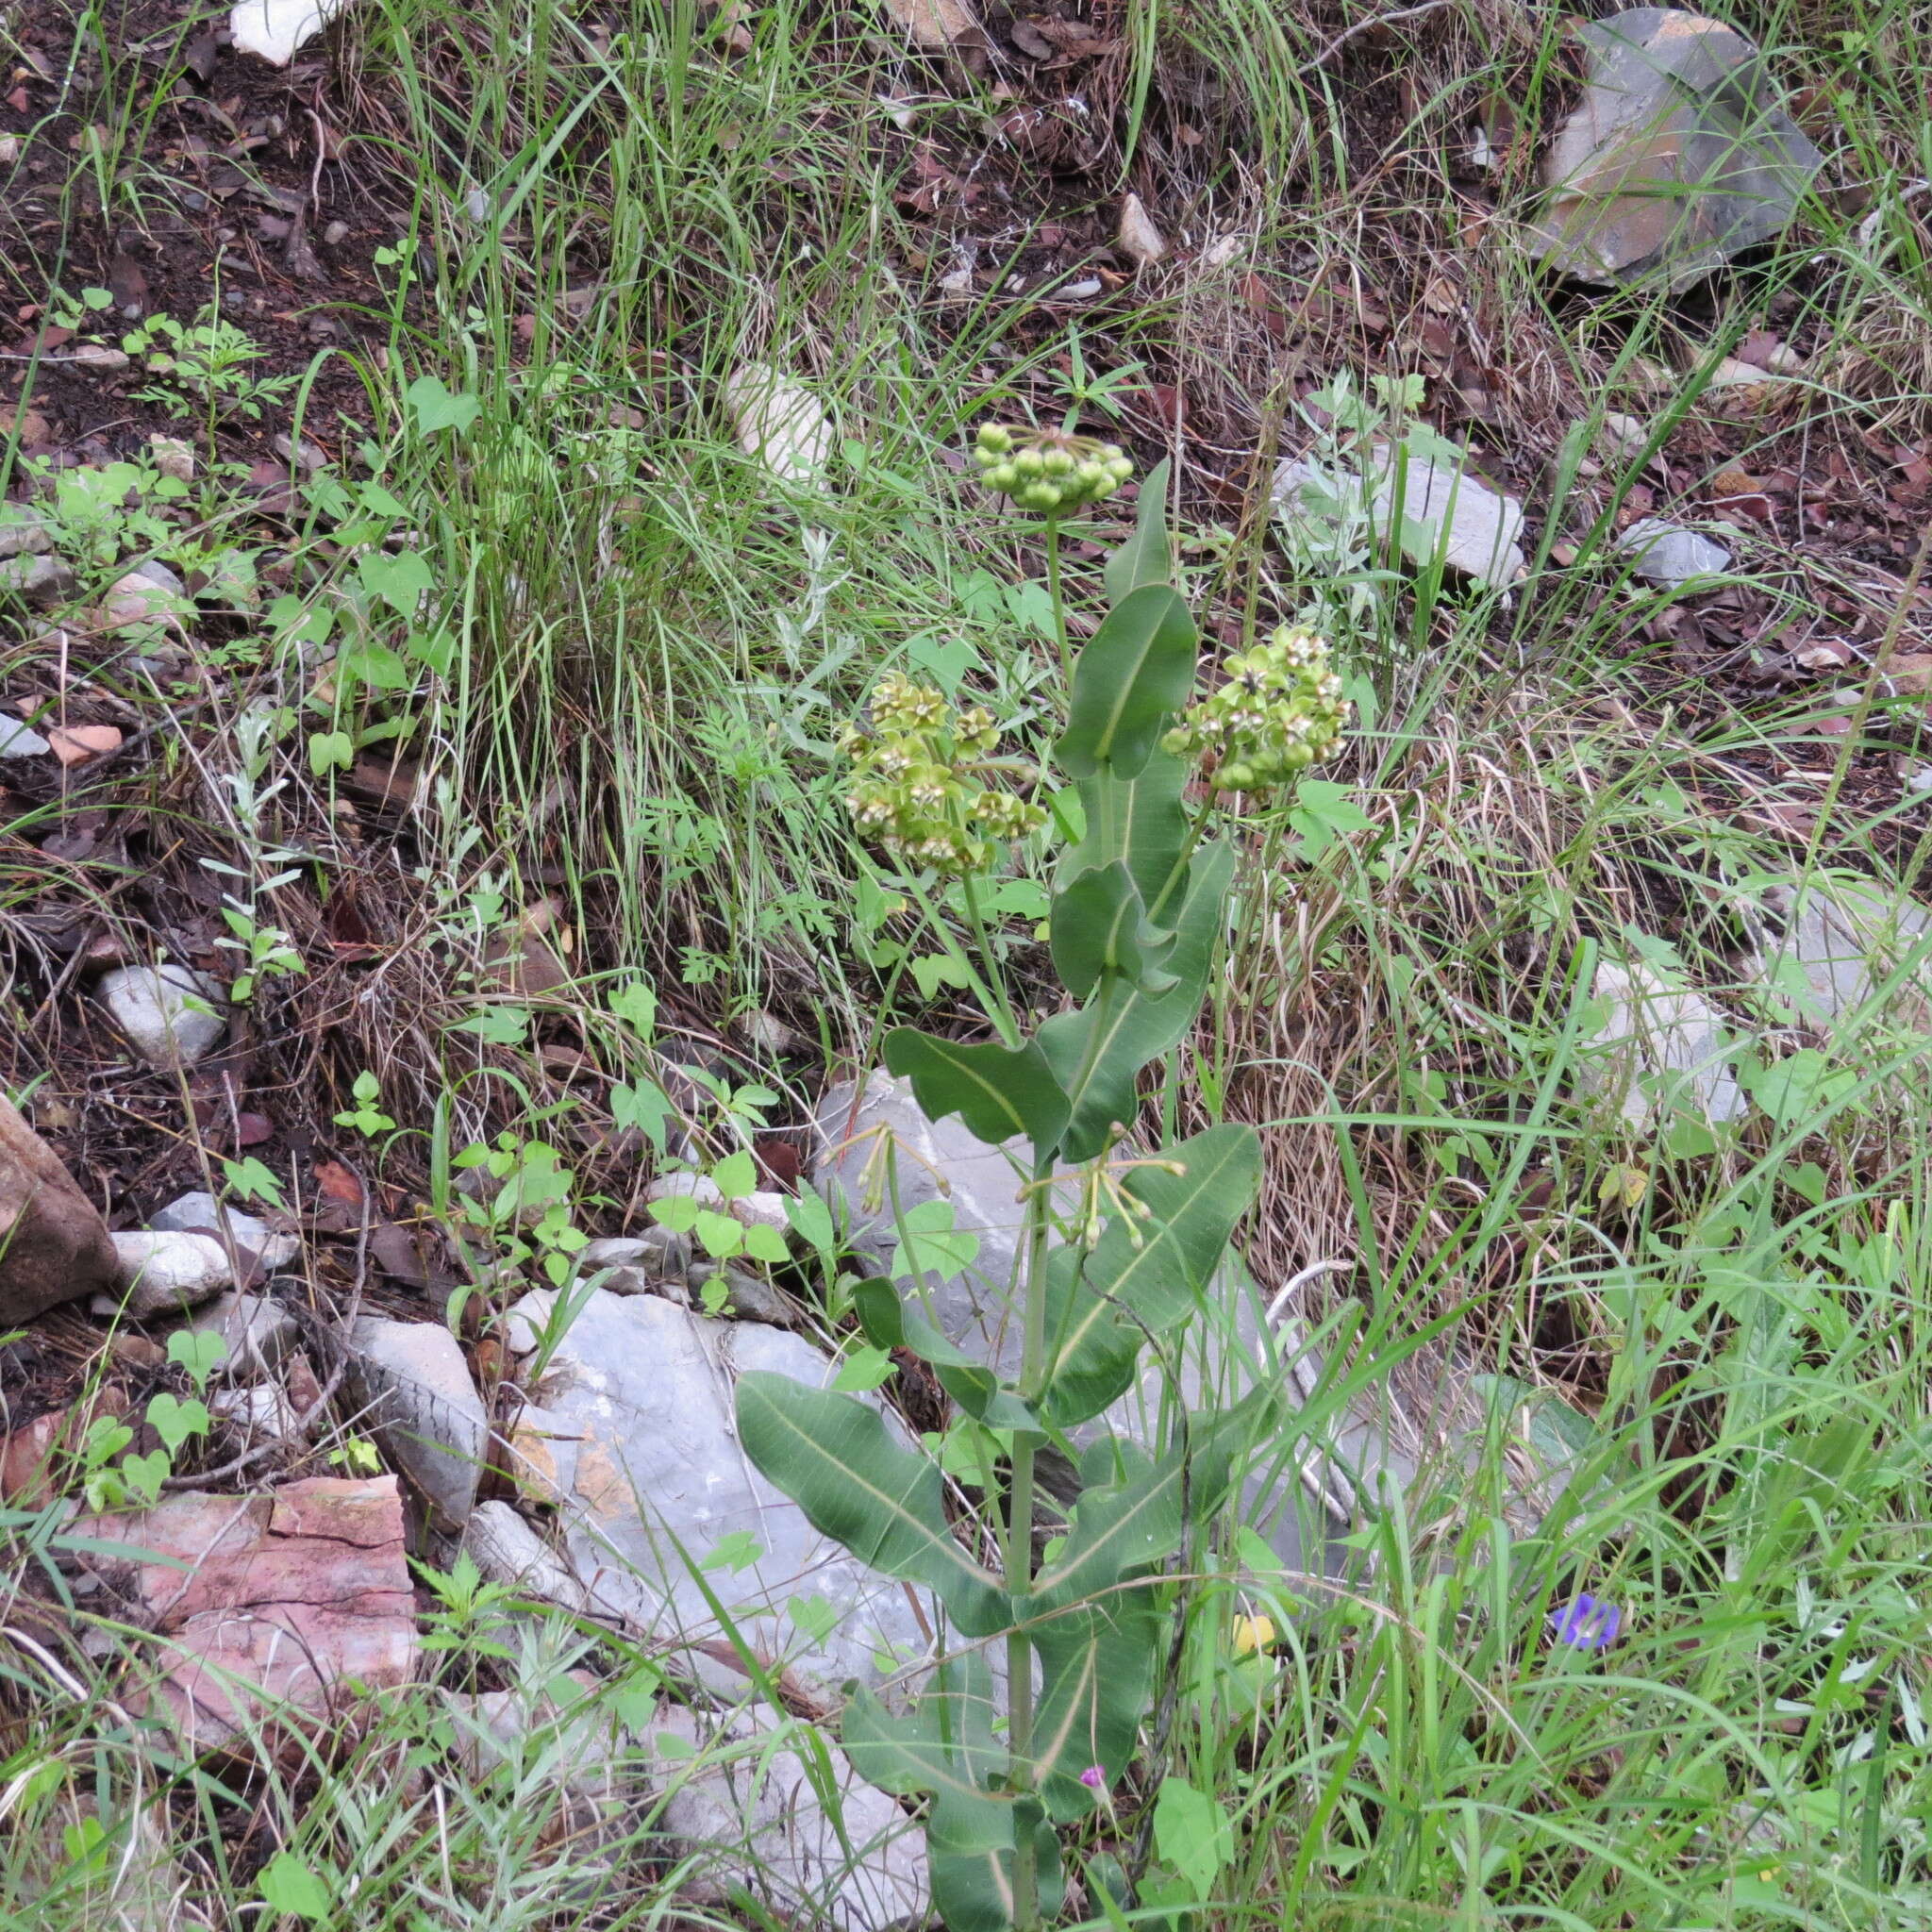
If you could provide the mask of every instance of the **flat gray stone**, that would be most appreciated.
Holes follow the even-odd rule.
[[[52,748],[48,741],[23,722],[5,714],[0,714],[0,758],[22,758],[47,755]]]
[[[836,1366],[801,1336],[762,1324],[706,1320],[656,1296],[621,1297],[598,1289],[586,1296],[545,1371],[539,1393],[547,1415],[581,1435],[559,1518],[565,1555],[595,1607],[685,1650],[681,1663],[708,1687],[738,1696],[749,1688],[692,1568],[720,1549],[749,1560],[703,1572],[703,1580],[731,1610],[741,1633],[765,1656],[829,1692],[850,1676],[874,1684],[927,1654],[927,1641],[904,1586],[875,1574],[809,1526],[801,1510],[755,1470],[736,1441],[736,1377],[747,1370],[769,1371],[817,1388],[830,1384]],[[794,1596],[822,1596],[837,1614],[832,1633],[820,1643],[791,1624],[786,1608]],[[526,1344],[556,1305],[552,1291],[533,1291],[515,1306],[509,1326],[512,1347]],[[924,1590],[918,1593],[928,1629],[941,1627],[937,1608]]]
[[[1137,1383],[1099,1419],[1074,1432],[1079,1444],[1114,1431],[1145,1446],[1158,1445],[1172,1409],[1229,1404],[1262,1380],[1284,1389],[1297,1407],[1335,1417],[1318,1443],[1291,1430],[1274,1458],[1260,1457],[1244,1492],[1243,1511],[1288,1570],[1341,1573],[1353,1559],[1339,1541],[1366,1511],[1383,1507],[1394,1491],[1413,1496],[1424,1477],[1459,1482],[1482,1450],[1493,1405],[1492,1393],[1444,1357],[1396,1366],[1338,1408],[1328,1393],[1341,1374],[1291,1317],[1266,1330],[1261,1291],[1238,1257],[1231,1257],[1208,1307],[1171,1336],[1174,1376],[1148,1352]],[[1014,1196],[1024,1149],[990,1147],[970,1135],[956,1115],[934,1124],[918,1108],[908,1085],[874,1072],[856,1114],[852,1081],[829,1088],[816,1110],[812,1179],[843,1222],[847,1241],[885,1271],[896,1241],[888,1199],[903,1213],[943,1193],[954,1205],[954,1229],[977,1236],[980,1250],[973,1269],[948,1279],[928,1274],[923,1286],[927,1312],[951,1341],[1014,1374],[1022,1347],[1011,1288],[1024,1215]],[[1518,1516],[1532,1528],[1544,1492],[1525,1491]],[[1075,1205],[1071,1187],[1055,1191],[1062,1214]]]
[[[301,1338],[297,1321],[269,1299],[250,1293],[229,1290],[197,1311],[181,1326],[197,1333],[216,1333],[226,1350],[214,1373],[218,1378],[236,1379],[274,1376]]]
[[[11,596],[42,608],[49,608],[71,597],[78,587],[76,572],[64,559],[49,555],[27,554],[0,560],[0,596]]]
[[[1724,1014],[1698,991],[1671,980],[1648,963],[1603,960],[1597,970],[1591,996],[1607,1007],[1603,1024],[1586,1047],[1581,1078],[1588,1091],[1613,1099],[1620,1116],[1638,1131],[1686,1108],[1714,1124],[1736,1121],[1749,1109],[1731,1068],[1739,1043]]]
[[[109,1236],[119,1262],[126,1312],[139,1318],[199,1305],[235,1283],[230,1258],[220,1241],[209,1236],[183,1232],[137,1230]]]
[[[1303,458],[1278,464],[1270,494],[1277,520],[1322,539],[1349,517],[1365,514],[1377,531],[1394,527],[1405,556],[1417,566],[1431,564],[1440,553],[1445,568],[1479,584],[1507,589],[1525,569],[1523,506],[1517,499],[1495,491],[1472,474],[1411,454],[1401,463],[1391,444],[1377,445],[1372,474],[1331,476]]]
[[[1661,519],[1646,518],[1632,524],[1615,540],[1614,549],[1631,555],[1633,574],[1648,583],[1674,590],[1698,579],[1720,575],[1731,567],[1731,553],[1716,540]]]
[[[28,555],[45,554],[52,549],[52,532],[43,514],[31,506],[5,503],[0,505],[0,561]]]
[[[221,1238],[225,1230],[237,1247],[269,1272],[288,1266],[300,1252],[300,1238],[292,1232],[274,1230],[261,1219],[231,1206],[223,1207],[205,1190],[185,1194],[150,1216],[150,1225],[158,1230],[208,1232]]]
[[[638,1739],[647,1781],[663,1794],[660,1829],[694,1865],[680,1892],[692,1906],[721,1909],[739,1890],[765,1900],[778,1919],[798,1925],[872,1932],[922,1923],[928,1907],[928,1875],[923,1826],[893,1800],[859,1778],[839,1745],[808,1724],[775,1717],[762,1706],[739,1710],[721,1725],[668,1701]],[[824,1810],[808,1762],[824,1757],[840,1797],[836,1821]]]
[[[471,1513],[489,1441],[489,1421],[457,1337],[440,1324],[400,1322],[362,1315],[351,1333],[350,1400],[366,1412],[364,1425],[376,1435],[391,1462],[404,1474],[427,1503],[434,1526],[459,1530]]]
[[[1932,1032],[1932,910],[1914,900],[1855,876],[1837,875],[1826,881],[1779,883],[1765,890],[1761,903],[1772,918],[1759,952],[1745,962],[1745,978],[1768,986],[1787,1019],[1829,1027],[1856,1016],[1870,1016],[1876,1005],[1895,1023]]]
[[[99,999],[139,1054],[156,1067],[170,1070],[200,1060],[223,1039],[226,1028],[225,997],[212,979],[184,965],[169,962],[157,966],[139,965],[114,969],[104,975],[96,989]]]
[[[1823,160],[1820,153],[1778,105],[1776,88],[1762,52],[1748,38],[1718,21],[1679,9],[1642,8],[1579,26],[1576,36],[1588,61],[1583,96],[1554,140],[1543,174],[1551,197],[1532,234],[1546,265],[1576,279],[1607,287],[1656,278],[1670,290],[1694,283],[1741,251],[1782,234]]]

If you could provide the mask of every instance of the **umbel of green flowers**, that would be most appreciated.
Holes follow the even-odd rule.
[[[1081,507],[1108,495],[1132,475],[1132,461],[1119,446],[1058,431],[1017,429],[989,424],[978,432],[974,454],[990,487],[1012,497],[1021,507],[1050,514]]]
[[[1209,695],[1191,706],[1161,741],[1171,755],[1203,761],[1206,781],[1218,791],[1256,793],[1279,785],[1338,750],[1351,710],[1339,676],[1330,669],[1327,641],[1310,631],[1282,627],[1265,641],[1225,659],[1224,682]]]
[[[905,861],[948,875],[981,871],[991,859],[991,840],[1009,840],[1032,832],[1044,823],[1044,808],[984,782],[1005,768],[992,761],[999,735],[991,715],[976,705],[956,712],[938,691],[892,673],[878,684],[871,704],[872,732],[849,725],[841,736],[840,750],[854,761],[854,779],[845,802],[860,830]]]

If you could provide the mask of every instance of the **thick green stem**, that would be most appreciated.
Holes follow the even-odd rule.
[[[1048,586],[1064,689],[1071,694],[1073,675],[1071,648],[1062,592],[1061,576],[1059,520],[1055,514],[1046,518],[1046,537]]]
[[[1009,1785],[1015,1792],[1032,1790],[1037,1780],[1033,1760],[1033,1646],[1026,1626],[1033,1583],[1033,1531],[1037,1439],[1022,1430],[1014,1436],[1004,1529],[1004,1582],[1012,1604],[1013,1625],[1008,1636]],[[1024,1338],[1018,1392],[1024,1403],[1039,1400],[1046,1375],[1046,1272],[1053,1164],[1049,1157],[1035,1163],[1034,1186],[1027,1195],[1023,1287]],[[1014,1922],[1018,1932],[1031,1932],[1039,1924],[1038,1874],[1033,1832],[1022,1823],[1016,1830],[1013,1880]]]
[[[962,894],[993,1009],[991,1015],[1000,1034],[1002,1044],[1016,1049],[1020,1043],[1020,1028],[1007,993],[998,963],[993,955],[987,927],[979,903],[974,875],[966,873],[960,880]]]

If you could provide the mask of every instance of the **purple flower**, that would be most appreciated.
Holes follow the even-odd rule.
[[[1617,1606],[1586,1593],[1578,1595],[1563,1607],[1550,1612],[1549,1621],[1555,1640],[1580,1649],[1600,1650],[1607,1648],[1617,1637],[1622,1622],[1622,1609]]]
[[[1103,1767],[1099,1765],[1091,1765],[1079,1774],[1079,1782],[1091,1789],[1103,1790],[1108,1783]]]

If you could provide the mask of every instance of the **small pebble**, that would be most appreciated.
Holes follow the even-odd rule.
[[[349,236],[350,228],[346,222],[338,220],[328,223],[323,231],[321,239],[325,244],[331,246],[339,245]]]

